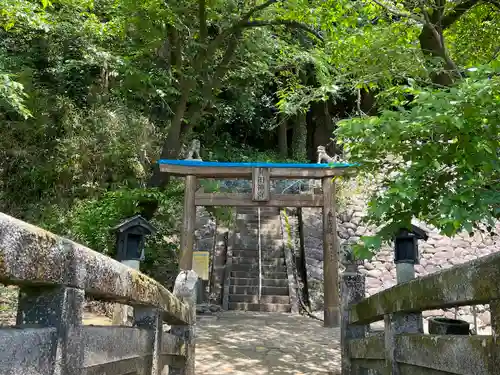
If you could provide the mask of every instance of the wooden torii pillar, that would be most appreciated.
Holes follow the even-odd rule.
[[[192,270],[194,243],[194,238],[196,218],[196,214],[195,195],[197,183],[197,177],[194,175],[187,175],[185,178],[184,203],[183,212],[183,221],[180,242],[180,247],[181,251],[179,263],[179,268],[182,270]]]
[[[194,237],[196,214],[196,206],[262,207],[322,207],[323,211],[324,299],[324,327],[338,327],[340,323],[340,317],[338,240],[336,226],[335,186],[334,177],[348,174],[351,166],[346,164],[338,165],[333,168],[327,164],[285,164],[263,163],[228,163],[206,162],[191,159],[183,161],[175,160],[160,160],[160,170],[175,175],[185,177],[185,190],[183,220],[183,226],[181,234],[181,253],[179,266],[181,270],[191,270],[194,247]],[[198,178],[227,179],[252,179],[252,194],[230,193],[206,193],[202,191],[196,191]],[[270,190],[270,182],[272,178],[279,179],[321,179],[323,189],[322,194],[272,194]]]
[[[197,178],[195,174],[187,174],[185,177],[184,204],[183,211],[183,220],[180,244],[180,248],[181,252],[180,256],[179,265],[180,270],[192,270],[193,266],[194,239],[196,220],[196,213],[195,196],[197,185]],[[197,161],[201,162],[202,161],[200,153],[200,140],[194,139],[191,144],[186,157],[186,160]]]
[[[340,313],[339,280],[338,272],[339,268],[338,249],[340,248],[337,235],[335,193],[335,184],[332,177],[325,177],[322,179],[323,197],[323,207],[322,211],[323,215],[323,272],[324,294],[324,327],[340,327]]]

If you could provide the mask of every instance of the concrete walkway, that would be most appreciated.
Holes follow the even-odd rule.
[[[322,322],[297,315],[281,313],[260,313],[235,311],[225,312],[218,318],[212,317],[200,318],[197,323],[196,368],[196,375],[219,375],[223,374],[246,375],[302,375],[325,374],[336,375],[340,373],[339,329],[327,329],[322,326]]]

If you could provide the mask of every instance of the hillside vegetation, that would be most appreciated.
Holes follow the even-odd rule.
[[[413,216],[432,224],[450,236],[460,230],[486,230],[500,215],[500,1],[455,0],[172,0],[2,0],[0,7],[0,210],[112,255],[115,241],[108,230],[125,217],[141,212],[159,228],[158,235],[148,240],[144,270],[168,285],[176,266],[178,226],[182,195],[182,182],[158,172],[156,161],[161,158],[181,158],[182,146],[195,137],[201,140],[204,160],[288,160],[313,161],[317,145],[326,145],[330,153],[342,154],[350,161],[363,163],[359,173],[384,174],[383,190],[371,200],[369,220],[376,224],[389,224],[385,232],[366,240],[357,255],[366,257],[396,226],[407,225]]]

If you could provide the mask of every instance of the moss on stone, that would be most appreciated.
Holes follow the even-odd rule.
[[[2,214],[0,214],[0,230],[4,234],[0,239],[0,279],[6,283],[10,282],[21,285],[36,285],[41,283],[59,285],[65,285],[86,290],[89,294],[104,300],[114,302],[153,306],[164,310],[167,321],[177,324],[182,324],[191,320],[188,308],[177,298],[160,284],[146,275],[131,269],[108,257],[68,240],[36,227]]]
[[[452,336],[408,335],[402,335],[396,338],[396,348],[398,355],[399,361],[433,368],[442,371],[447,371],[455,374],[457,370],[465,371],[462,373],[481,373],[494,374],[497,367],[495,352],[497,351],[497,347],[492,337],[480,336]]]
[[[173,313],[177,315],[179,319],[187,323],[190,322],[189,308],[185,305],[169,291],[160,284],[150,277],[135,270],[130,270],[130,275],[133,287],[132,288],[138,295],[134,297],[138,300],[149,301],[155,306],[160,308],[168,313]]]
[[[384,339],[383,335],[373,335],[367,337],[363,339],[358,339],[350,341],[350,352],[352,358],[375,359],[384,359],[385,357]]]
[[[408,364],[420,369],[420,373],[424,373],[428,369],[450,373],[470,374],[474,373],[489,374],[498,373],[498,359],[496,355],[498,346],[492,336],[435,336],[419,334],[403,334],[395,336],[395,358],[400,365]],[[362,339],[352,340],[349,347],[352,359],[357,360],[385,359],[385,343],[383,335],[374,335]]]
[[[351,308],[350,322],[369,323],[383,319],[383,315],[398,312],[413,312],[464,305],[487,303],[491,300],[500,298],[500,290],[498,286],[500,279],[500,253],[489,256],[421,278],[416,279],[404,284],[398,285],[365,299]]]

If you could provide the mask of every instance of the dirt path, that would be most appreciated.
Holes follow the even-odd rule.
[[[225,312],[218,318],[200,318],[197,323],[196,375],[219,375],[223,374],[246,375],[285,375],[340,374],[339,329],[327,329],[323,327],[321,322],[304,317],[290,314],[269,313],[233,312]]]

